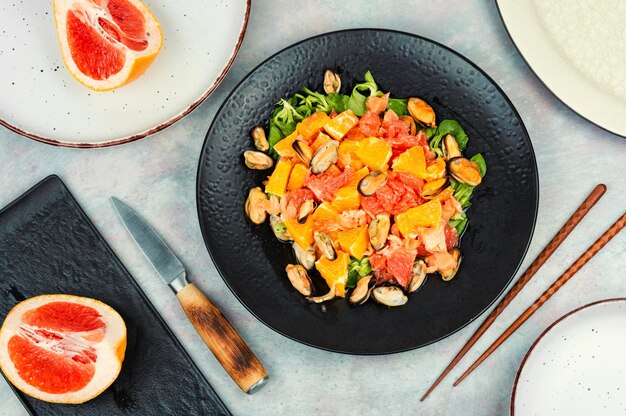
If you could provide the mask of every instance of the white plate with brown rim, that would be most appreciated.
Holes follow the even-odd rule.
[[[626,137],[626,55],[626,3],[622,0],[601,1],[589,0],[495,0],[504,25],[514,44],[523,58],[538,78],[563,104],[588,121],[619,136]]]
[[[517,416],[586,415],[620,416],[626,414],[626,362],[623,357],[626,352],[626,298],[617,298],[598,301],[573,310],[559,319],[546,329],[533,344],[522,361],[516,378],[511,401],[511,415]]]
[[[0,6],[0,124],[27,137],[51,144],[72,147],[101,147],[121,144],[142,138],[168,127],[192,111],[214,90],[231,66],[244,37],[250,10],[250,0],[213,1],[209,0],[166,1],[144,0],[159,21],[164,39],[161,52],[147,71],[135,81],[116,90],[105,92],[93,91],[78,83],[64,67],[56,32],[51,1],[28,0],[23,2],[3,2]]]

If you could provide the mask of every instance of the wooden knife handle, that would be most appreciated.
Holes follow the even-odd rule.
[[[260,362],[241,337],[216,306],[193,284],[189,284],[179,291],[176,295],[189,319],[201,337],[226,371],[244,392],[251,394],[261,385],[268,375],[266,371]]]

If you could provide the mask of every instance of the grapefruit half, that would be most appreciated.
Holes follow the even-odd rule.
[[[141,0],[53,0],[55,23],[64,62],[69,71],[80,83],[94,90],[103,91],[114,89],[132,81],[138,77],[149,67],[160,51],[163,39],[159,23],[154,16]]]
[[[69,295],[56,294],[36,296],[18,303],[8,314],[0,330],[0,367],[10,382],[17,388],[28,395],[44,401],[59,403],[82,403],[95,397],[112,384],[120,372],[126,348],[126,326],[120,315],[108,305],[93,299]]]

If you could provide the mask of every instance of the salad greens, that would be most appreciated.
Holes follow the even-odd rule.
[[[361,278],[366,276],[372,273],[371,266],[369,262],[368,257],[364,257],[360,260],[357,259],[351,256],[351,262],[348,266],[348,277],[346,285],[346,288],[355,288],[356,284]]]
[[[358,84],[354,87],[351,95],[348,101],[348,109],[351,109],[356,115],[360,117],[364,115],[366,111],[366,101],[368,97],[377,96],[381,96],[384,94],[378,88],[370,71],[369,70],[365,73],[364,78],[365,82]],[[361,91],[368,93],[367,95],[362,94]]]
[[[294,132],[298,123],[315,112],[323,112],[328,114],[332,112],[340,113],[349,109],[361,118],[366,111],[366,102],[369,97],[378,97],[383,95],[369,70],[364,75],[364,82],[355,85],[350,95],[338,93],[324,94],[305,87],[298,93],[289,98],[279,100],[269,122],[269,129],[268,140],[270,147],[270,154],[278,158],[273,148],[279,141]],[[465,131],[457,121],[452,119],[443,119],[437,128],[428,127],[423,129],[432,151],[441,157],[443,153],[442,148],[442,140],[448,134],[453,134],[461,150],[466,148],[469,138]],[[353,287],[360,278],[371,272],[369,263],[366,258],[359,260],[353,259],[349,269],[348,287]],[[453,195],[465,210],[471,205],[470,200],[475,188],[452,179],[451,184],[454,191]],[[392,110],[399,116],[408,115],[407,98],[395,98],[389,97],[387,108]],[[459,236],[467,226],[468,219],[464,212],[455,216],[449,221],[449,225],[457,229]],[[487,168],[484,157],[479,153],[469,159],[479,166],[481,178],[486,174]]]
[[[408,112],[407,106],[408,100],[409,99],[403,98],[405,99],[393,98],[389,98],[388,104],[387,108],[393,110],[399,117],[410,114]]]
[[[474,187],[459,182],[451,178],[451,185],[454,191],[453,196],[461,205],[465,209],[472,205],[469,201],[474,191]],[[468,220],[464,211],[451,219],[448,224],[452,227],[456,228],[459,236],[463,232],[466,227]],[[469,159],[476,163],[479,168],[481,177],[485,176],[487,169],[485,159],[479,152]]]
[[[466,147],[469,139],[467,135],[464,130],[456,120],[446,119],[439,124],[436,131],[429,144],[432,149],[440,149],[442,139],[448,134],[452,134],[455,138],[459,146],[459,149],[462,150]]]
[[[350,95],[338,93],[325,94],[314,91],[306,87],[292,97],[279,100],[269,122],[269,128],[268,141],[270,145],[270,152],[276,159],[278,155],[273,150],[274,145],[294,131],[298,122],[316,112],[323,112],[328,114],[335,110],[337,114],[349,109],[360,117],[366,112],[366,101],[369,96],[382,96],[383,92],[378,87],[370,71],[367,71],[364,76],[364,82],[355,85]],[[392,109],[400,116],[408,114],[406,107],[407,99],[390,98],[388,108]]]

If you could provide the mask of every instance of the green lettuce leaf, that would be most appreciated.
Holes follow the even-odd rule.
[[[399,116],[401,116],[408,115],[407,104],[409,99],[390,98],[388,103],[387,108],[392,110]]]
[[[368,257],[364,257],[360,260],[353,257],[351,257],[351,262],[348,266],[348,277],[346,285],[346,288],[355,288],[356,284],[361,278],[371,274],[372,270],[369,261]]]
[[[473,156],[470,160],[474,162],[478,165],[480,172],[480,174],[481,178],[485,176],[487,169],[486,162],[482,154],[478,153]]]
[[[465,149],[467,145],[469,139],[467,135],[464,130],[456,120],[446,119],[441,122],[438,127],[436,133],[430,142],[431,149],[440,148],[442,139],[448,134],[452,134],[455,138],[461,150]]]
[[[366,101],[369,96],[381,96],[382,92],[378,90],[378,87],[369,69],[365,74],[364,77],[365,82],[358,84],[354,87],[351,95],[348,101],[347,107],[353,111],[357,116],[361,117],[366,111]],[[367,95],[360,93],[364,91]]]

